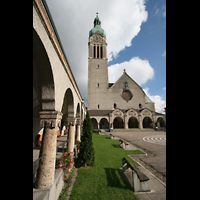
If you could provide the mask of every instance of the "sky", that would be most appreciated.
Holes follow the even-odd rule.
[[[126,69],[127,74],[142,87],[144,91],[155,104],[156,112],[163,113],[166,106],[166,0],[80,0],[46,0],[63,47],[69,64],[86,107],[87,107],[87,94],[88,72],[88,44],[89,32],[93,27],[93,23],[97,11],[101,24],[101,28],[105,29],[107,41],[108,73],[110,83],[114,83],[123,73],[123,69]]]

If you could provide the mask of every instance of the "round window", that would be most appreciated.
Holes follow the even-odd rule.
[[[131,101],[132,96],[131,92],[127,90],[125,90],[124,92],[123,90],[122,97],[122,98],[128,102],[130,99]]]

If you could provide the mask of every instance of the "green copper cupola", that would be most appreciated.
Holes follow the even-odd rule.
[[[106,33],[101,27],[101,22],[98,16],[98,13],[95,14],[97,14],[95,19],[94,20],[94,28],[90,30],[89,35],[89,37],[97,33],[98,31],[99,33],[100,34],[105,37],[106,37]]]

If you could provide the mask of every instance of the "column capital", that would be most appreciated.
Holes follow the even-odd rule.
[[[76,118],[67,118],[67,125],[72,125],[73,127],[76,123]]]
[[[61,123],[62,116],[63,114],[61,112],[57,111],[41,111],[40,113],[39,111],[40,117],[40,127],[43,128],[46,126],[53,128],[56,127],[60,127]]]
[[[81,125],[81,119],[77,118],[76,121],[76,125]]]

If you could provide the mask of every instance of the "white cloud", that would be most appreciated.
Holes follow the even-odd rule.
[[[154,9],[155,10],[154,15],[159,16],[166,17],[166,4],[161,4],[163,5],[159,6],[158,5],[156,2]]]
[[[143,89],[146,94],[155,104],[155,108],[156,112],[164,114],[165,112],[164,113],[164,109],[166,106],[166,101],[162,100],[162,97],[158,95],[150,95],[149,90],[149,88],[147,87],[144,89]]]
[[[101,21],[101,27],[106,31],[108,47],[108,56],[109,60],[117,57],[120,51],[124,49],[127,46],[131,46],[131,41],[140,31],[142,23],[146,21],[148,14],[145,10],[146,8],[144,0],[128,0],[124,1],[120,0],[103,0],[99,1],[89,0],[64,0],[46,0],[55,24],[69,63],[74,76],[82,96],[86,101],[87,97],[88,64],[88,42],[89,32],[93,27],[93,22],[97,12],[99,12],[99,17]]]
[[[163,90],[166,90],[166,87],[164,87]]]
[[[123,73],[123,69],[126,69],[127,74],[135,81],[139,84],[139,85],[144,84],[149,80],[152,80],[154,77],[154,70],[151,66],[148,60],[143,60],[138,57],[132,57],[131,60],[123,62],[123,63],[112,65],[108,67],[109,81],[113,83],[117,81],[117,80]]]

